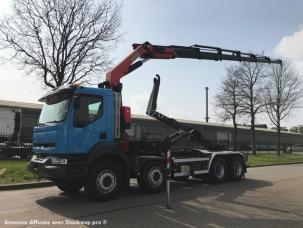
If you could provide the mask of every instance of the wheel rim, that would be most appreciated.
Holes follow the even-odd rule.
[[[160,186],[163,180],[163,175],[160,169],[161,168],[155,167],[151,169],[150,170],[148,173],[148,179],[151,184],[156,187]]]
[[[104,170],[99,173],[98,174],[96,180],[96,185],[99,192],[104,193],[108,193],[112,191],[116,186],[117,180],[116,175],[113,171],[109,170]]]
[[[225,170],[224,165],[220,162],[216,164],[215,167],[215,173],[218,179],[219,177],[219,179],[223,178],[224,174],[225,174]]]
[[[234,167],[233,165],[234,171],[235,176],[240,176],[242,173],[242,166],[241,162],[237,161],[238,162],[234,162]]]

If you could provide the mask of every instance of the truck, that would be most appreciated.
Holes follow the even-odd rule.
[[[160,83],[160,76],[156,75],[146,114],[174,128],[176,132],[167,136],[164,140],[146,141],[129,140],[127,132],[131,125],[131,107],[123,106],[121,93],[122,89],[121,79],[144,64],[147,60],[156,59],[172,59],[179,58],[220,61],[224,60],[235,61],[242,61],[281,64],[281,60],[238,51],[218,48],[209,46],[195,45],[189,47],[172,45],[168,46],[154,45],[146,41],[142,44],[133,44],[133,51],[115,67],[106,74],[106,80],[99,84],[97,88],[87,87],[75,84],[59,87],[45,94],[40,100],[44,105],[40,115],[38,126],[33,129],[33,155],[28,165],[30,171],[54,182],[59,189],[68,193],[73,193],[84,187],[86,194],[96,200],[104,201],[114,198],[119,192],[128,188],[131,178],[136,178],[139,186],[143,192],[152,193],[158,192],[163,189],[168,178],[175,180],[184,180],[190,177],[207,179],[210,183],[222,183],[227,180],[241,180],[246,170],[246,162],[244,154],[238,151],[224,151],[208,150],[208,145],[202,134],[198,130],[189,127],[157,111],[157,100]],[[183,139],[195,140],[200,146],[196,148],[181,148],[175,150],[173,146]]]

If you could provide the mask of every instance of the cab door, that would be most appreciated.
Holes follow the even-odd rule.
[[[74,98],[74,103],[73,107],[72,118],[70,118],[70,122],[67,134],[68,134],[68,149],[69,153],[74,154],[85,154],[89,152],[96,144],[101,143],[105,143],[113,141],[113,137],[109,129],[111,127],[108,121],[108,115],[106,107],[106,95],[77,94]]]

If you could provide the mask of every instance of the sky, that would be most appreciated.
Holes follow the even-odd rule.
[[[164,45],[180,45],[189,46],[195,44],[214,46],[247,52],[251,51],[268,55],[275,58],[284,57],[291,59],[299,71],[303,76],[303,1],[299,0],[286,1],[282,0],[201,0],[124,0],[121,10],[122,24],[121,30],[123,36],[119,45],[111,56],[116,64],[132,50],[131,44],[148,41],[153,44]],[[122,79],[123,87],[123,104],[131,107],[133,113],[144,115],[155,73],[161,75],[161,86],[159,96],[158,111],[176,118],[205,121],[205,87],[209,87],[210,108],[209,108],[210,122],[219,122],[215,115],[214,97],[230,63],[231,62],[220,62],[174,59],[176,60],[153,60],[146,62],[144,66]],[[45,91],[36,79],[28,77],[14,65],[1,63],[0,68],[0,99],[30,102],[35,102]],[[303,124],[303,110],[292,111],[290,117],[282,122],[282,126],[293,126]],[[0,18],[10,11],[10,0],[0,0]],[[270,124],[269,118],[259,116],[257,122]],[[105,76],[100,73],[100,83]]]

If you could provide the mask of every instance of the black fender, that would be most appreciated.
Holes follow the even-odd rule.
[[[124,186],[128,188],[130,176],[130,172],[129,161],[125,152],[120,149],[119,148],[117,144],[113,143],[109,144],[105,144],[99,143],[94,146],[89,153],[88,162],[88,174],[92,167],[103,160],[108,160],[114,163],[117,163],[120,168],[121,168],[124,179]]]

